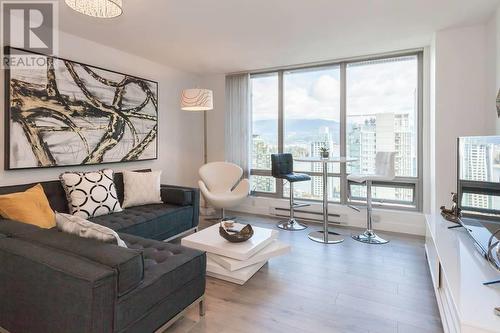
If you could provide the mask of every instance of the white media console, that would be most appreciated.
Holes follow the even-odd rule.
[[[491,281],[500,279],[500,272],[491,267],[475,247],[473,241],[469,236],[464,228],[447,229],[448,227],[456,225],[447,221],[439,214],[426,215],[426,238],[425,249],[445,333],[483,333],[500,332],[500,317],[495,314],[495,307],[500,307],[500,284],[484,286],[483,282]]]

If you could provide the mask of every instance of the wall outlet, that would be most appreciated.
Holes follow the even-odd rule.
[[[375,223],[380,223],[381,221],[381,219],[380,215],[374,214],[372,214],[372,222]]]

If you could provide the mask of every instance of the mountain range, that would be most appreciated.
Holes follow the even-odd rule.
[[[313,141],[318,138],[320,134],[325,132],[321,129],[328,128],[331,136],[334,143],[338,144],[340,136],[340,125],[338,121],[321,119],[291,119],[285,121],[285,137],[288,144],[295,142],[306,141]],[[271,142],[276,141],[277,125],[277,120],[259,120],[253,122],[253,133],[258,134],[267,142]]]

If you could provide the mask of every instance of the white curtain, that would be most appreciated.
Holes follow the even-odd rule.
[[[250,78],[249,74],[238,74],[236,75],[230,75],[226,76],[226,101],[225,124],[225,156],[227,161],[237,164],[243,169],[245,178],[249,177],[250,167],[251,127],[252,123],[251,121]]]

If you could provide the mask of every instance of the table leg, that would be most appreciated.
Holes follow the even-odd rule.
[[[323,229],[324,243],[328,243],[328,164],[324,162],[323,165]]]
[[[320,231],[311,232],[308,237],[312,240],[318,242],[326,244],[334,244],[343,242],[345,240],[337,233],[328,231],[328,164],[326,161],[322,161],[323,169],[323,229],[324,230]]]

